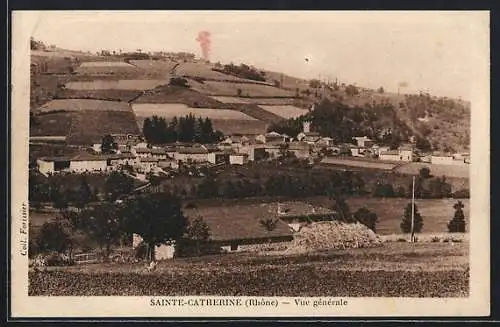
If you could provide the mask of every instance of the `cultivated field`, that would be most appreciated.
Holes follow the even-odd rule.
[[[65,89],[57,92],[57,99],[91,99],[111,101],[123,101],[128,102],[139,97],[142,93],[142,91],[136,90],[75,90]]]
[[[378,234],[384,235],[401,233],[400,224],[406,205],[411,202],[411,199],[399,198],[382,198],[360,197],[351,197],[346,200],[352,212],[362,207],[364,207],[376,213],[378,217],[378,222],[376,228]],[[422,232],[427,233],[438,233],[447,232],[447,225],[454,215],[454,210],[453,205],[459,200],[453,199],[416,199],[415,203],[423,219],[423,227]],[[464,212],[466,219],[466,230],[468,230],[470,221],[470,199],[460,199],[464,205]],[[334,202],[326,197],[316,197],[308,200],[312,203],[327,207]]]
[[[440,177],[441,176],[463,178],[469,178],[470,174],[470,165],[442,165],[426,163],[421,163],[415,162],[407,164],[401,166],[396,169],[397,172],[405,174],[418,174],[421,168],[426,167],[430,169],[432,175]]]
[[[171,71],[177,64],[176,62],[168,60],[130,60],[129,63],[146,71],[151,70],[156,71],[171,72]]]
[[[45,272],[29,272],[29,295],[88,296],[119,295],[137,296],[142,295],[179,295],[285,296],[418,297],[467,297],[469,292],[468,255],[468,243],[458,243],[453,245],[446,243],[395,243],[386,243],[381,247],[362,249],[336,250],[289,256],[261,256],[245,253],[182,259],[160,262],[155,272],[145,272],[143,264],[100,264],[59,268],[50,268]]]
[[[198,117],[207,117],[210,119],[218,120],[222,119],[227,120],[248,120],[253,121],[257,119],[235,110],[219,109],[197,108],[191,108],[183,104],[178,104],[174,103],[170,104],[159,104],[133,103],[132,108],[137,117],[149,117],[156,115],[170,119],[177,115],[177,117],[192,114]]]
[[[376,160],[365,160],[349,159],[337,157],[325,157],[321,162],[321,164],[326,165],[330,165],[350,167],[386,170],[391,170],[397,166],[397,164],[384,162],[379,162]]]
[[[236,104],[234,103],[241,104],[245,104],[250,102],[247,100],[248,99],[236,97],[222,96],[210,96],[210,98],[223,103]]]
[[[206,81],[203,83],[199,83],[195,81],[189,81],[192,89],[202,93],[217,96],[230,96],[232,97],[241,95],[245,97],[293,97],[295,93],[275,87],[267,85],[243,83],[235,83],[216,81]],[[242,90],[240,94],[238,90]]]
[[[69,81],[72,76],[68,75],[46,75],[36,74],[31,77],[30,92],[30,109],[33,110],[38,108],[38,107],[51,100],[60,92],[65,83]]]
[[[72,117],[73,116],[71,112],[60,112],[54,113],[44,114],[37,116],[35,120],[36,123],[30,124],[30,136],[66,136],[69,132],[71,127]]]
[[[70,82],[65,85],[66,89],[79,90],[143,90],[153,89],[158,86],[168,84],[168,80],[158,80],[148,79],[146,80],[114,80],[116,81],[108,80],[97,80],[85,82],[81,81]]]
[[[72,118],[71,130],[66,141],[70,144],[88,144],[101,143],[103,137],[108,134],[131,134],[136,135],[140,134],[134,113],[131,111],[94,111],[88,111],[74,112]]]
[[[160,86],[152,92],[149,92],[141,96],[133,102],[138,103],[182,103],[190,107],[211,108],[222,108],[222,103],[207,96],[194,91],[190,89],[177,86]]]
[[[80,65],[81,68],[98,68],[119,67],[128,67],[132,68],[134,66],[130,64],[125,62],[117,61],[95,61],[93,62],[85,62]]]
[[[248,81],[248,80],[214,71],[212,70],[212,66],[204,63],[191,63],[180,63],[175,69],[175,74],[180,76],[191,77],[199,77],[204,78],[209,80],[232,81]],[[256,81],[253,82],[257,83]]]
[[[126,103],[121,102],[117,101],[109,101],[90,99],[57,99],[49,102],[40,107],[39,112],[46,113],[56,111],[73,111],[77,112],[82,111],[119,111],[130,112],[131,110],[130,106]]]
[[[133,65],[120,61],[94,61],[90,62],[85,62],[75,69],[76,74],[89,75],[94,75],[98,76],[102,74],[105,75],[115,75],[138,74],[141,72],[141,69]]]
[[[222,132],[226,135],[238,134],[245,135],[257,135],[265,133],[267,131],[268,123],[258,120],[227,120],[213,119],[212,122],[214,129]]]
[[[297,99],[293,98],[250,98],[246,100],[250,103],[251,103],[259,105],[278,106],[294,105],[297,101]]]
[[[282,117],[286,119],[295,118],[299,117],[308,113],[308,110],[299,108],[291,105],[260,105],[258,106],[262,108],[265,110]]]

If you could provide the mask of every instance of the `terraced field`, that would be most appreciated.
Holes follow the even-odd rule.
[[[265,110],[270,112],[275,115],[277,115],[286,119],[295,118],[299,117],[308,113],[309,111],[306,109],[304,109],[289,105],[258,105]]]
[[[262,97],[266,98],[273,97],[286,97],[284,98],[294,97],[294,93],[283,89],[267,85],[243,83],[237,83],[214,81],[206,81],[202,83],[194,81],[189,81],[190,84],[193,90],[206,94],[214,96],[225,96],[236,97],[240,96],[249,97]]]
[[[132,134],[136,135],[141,133],[138,127],[134,113],[131,111],[82,111],[73,113],[71,128],[67,140],[68,144],[89,144],[100,143],[104,135],[111,134]]]
[[[191,108],[184,104],[159,104],[137,103],[132,104],[132,108],[137,117],[149,117],[156,115],[170,119],[176,116],[184,116],[190,114],[201,117],[207,117],[211,119],[240,120],[248,120],[253,121],[257,119],[235,110],[203,108]]]
[[[30,125],[30,136],[65,136],[69,133],[71,126],[72,121],[73,113],[69,112],[60,112],[54,113],[44,114],[37,116],[34,123]]]
[[[120,61],[94,61],[90,62],[85,62],[75,69],[75,73],[83,75],[92,75],[96,76],[103,75],[114,75],[119,76],[130,75],[134,75],[139,76],[142,70],[136,66]]]
[[[65,86],[67,89],[76,90],[92,91],[95,90],[144,90],[153,89],[159,86],[163,85],[168,84],[168,80],[162,80],[145,79],[141,80],[102,80],[84,81],[68,82]]]
[[[247,81],[247,80],[233,76],[224,74],[219,72],[213,71],[211,66],[204,63],[180,63],[178,67],[175,70],[175,74],[179,76],[189,77],[194,78],[203,78],[209,80],[229,81],[233,82],[242,81]]]
[[[39,109],[40,112],[45,113],[57,111],[77,111],[75,112],[84,111],[121,111],[130,112],[131,110],[130,106],[126,103],[117,101],[109,101],[90,99],[57,99],[49,102],[45,104],[41,107]]]
[[[142,93],[142,91],[134,90],[75,90],[65,89],[57,92],[57,99],[91,99],[111,101],[121,101],[128,102],[139,97]]]

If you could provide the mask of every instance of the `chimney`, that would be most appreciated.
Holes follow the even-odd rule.
[[[303,132],[305,133],[309,133],[310,131],[310,126],[311,122],[309,121],[304,121],[303,124]]]

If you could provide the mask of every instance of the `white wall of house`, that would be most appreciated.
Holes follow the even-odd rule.
[[[207,162],[208,160],[208,153],[180,153],[176,152],[174,156],[175,159],[184,162],[186,162],[190,160],[194,162]]]
[[[93,144],[93,150],[96,152],[100,153],[101,151],[101,149],[102,145],[100,144]]]
[[[409,150],[401,150],[399,153],[401,159],[399,160],[404,161],[413,161],[413,151]]]
[[[155,259],[158,260],[165,260],[172,259],[174,255],[175,251],[175,244],[169,245],[168,245],[163,244],[159,246],[155,246]],[[134,249],[140,245],[143,240],[142,237],[136,234],[133,234],[133,238],[132,247]]]
[[[89,161],[83,160],[81,161],[71,161],[70,164],[69,170],[72,171],[76,172],[95,171],[105,171],[107,168],[107,161],[105,160],[93,160]]]
[[[151,157],[156,159],[163,160],[167,159],[168,158],[166,153],[164,153],[158,154],[155,153],[151,154]]]
[[[243,165],[247,163],[248,161],[248,157],[244,155],[230,155],[229,159],[230,163],[230,164],[235,165]]]
[[[394,161],[400,161],[400,155],[398,154],[391,154],[382,153],[379,155],[379,159],[381,160]]]
[[[40,173],[45,174],[43,175],[53,174],[54,172],[54,162],[52,161],[37,160],[38,170],[39,168]]]

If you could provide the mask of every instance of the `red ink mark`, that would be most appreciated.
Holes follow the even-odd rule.
[[[209,60],[210,49],[211,45],[211,41],[210,39],[211,33],[207,31],[200,31],[197,38],[196,39],[200,44],[200,45],[202,51],[203,59],[208,60]]]

